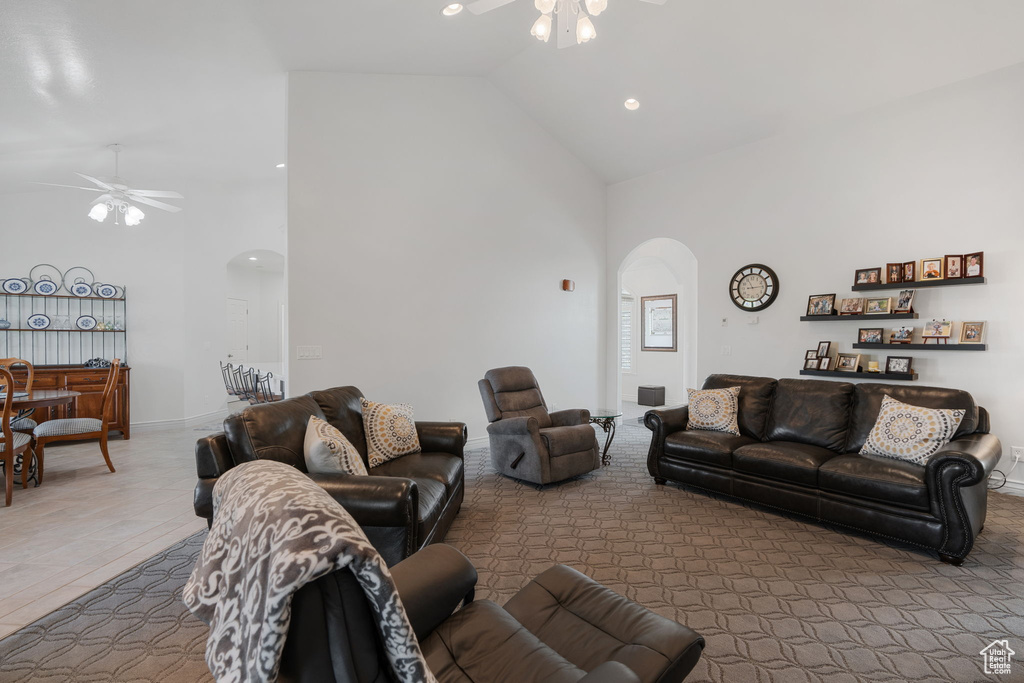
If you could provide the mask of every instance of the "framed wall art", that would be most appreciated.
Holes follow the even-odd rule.
[[[673,294],[641,297],[641,351],[654,351],[677,352],[677,295]]]

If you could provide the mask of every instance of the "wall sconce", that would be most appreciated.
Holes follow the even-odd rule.
[[[571,292],[575,290],[575,285],[574,281],[567,279],[563,279],[561,285],[562,290],[567,292]]]

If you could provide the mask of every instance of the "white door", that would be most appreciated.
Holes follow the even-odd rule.
[[[247,354],[248,348],[247,339],[248,317],[248,304],[247,300],[228,298],[226,312],[229,340],[228,360],[232,363],[247,362]]]

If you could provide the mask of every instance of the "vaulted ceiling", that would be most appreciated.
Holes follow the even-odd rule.
[[[631,0],[610,0],[608,10],[596,19],[597,40],[562,50],[533,40],[528,31],[536,15],[531,0],[520,0],[484,15],[440,16],[443,0],[101,0],[3,0],[0,13],[0,192],[25,191],[24,180],[71,182],[70,170],[101,173],[112,164],[106,143],[123,143],[122,174],[146,186],[175,187],[175,181],[224,185],[272,181],[283,176],[273,165],[285,159],[286,72],[296,70],[480,76],[488,79],[608,182],[615,182],[872,107],[1024,61],[1024,2],[1013,0],[669,0],[663,7]],[[628,96],[641,100],[640,110],[630,113],[621,105]]]

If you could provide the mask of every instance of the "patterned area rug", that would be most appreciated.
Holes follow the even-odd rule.
[[[645,471],[650,431],[625,419],[612,446],[612,465],[578,479],[542,489],[494,475],[484,449],[467,454],[467,499],[446,541],[466,552],[480,570],[478,596],[504,602],[531,578],[555,562],[570,565],[662,615],[689,625],[707,638],[707,649],[688,681],[777,683],[879,681],[945,681],[1024,680],[1024,655],[1020,653],[1010,676],[990,677],[983,673],[980,651],[993,640],[1009,638],[1011,650],[1024,653],[1024,499],[993,492],[985,530],[962,568],[945,565],[926,552],[676,486],[656,487]],[[0,681],[210,681],[202,657],[206,630],[183,607],[179,595],[205,534],[197,534],[0,642]]]

